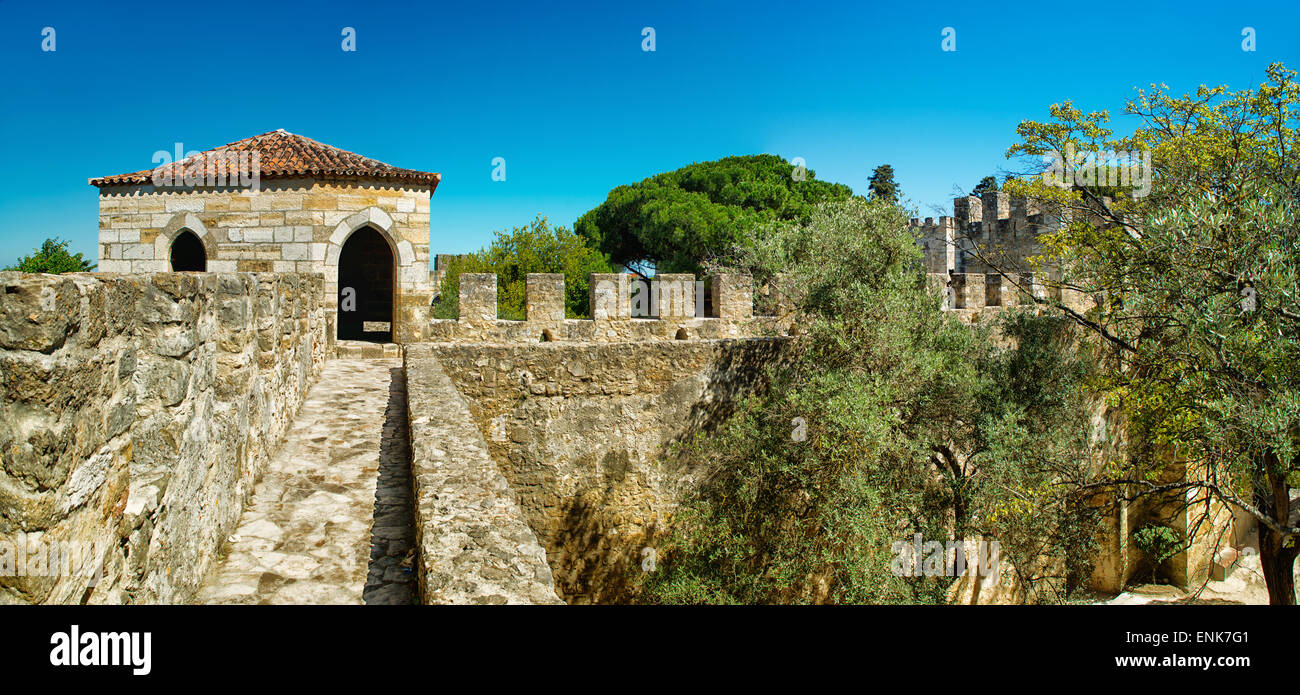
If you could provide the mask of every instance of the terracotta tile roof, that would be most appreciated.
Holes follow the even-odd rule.
[[[169,165],[178,181],[182,179],[184,166],[195,159],[219,153],[259,152],[260,178],[313,177],[381,180],[397,183],[427,184],[435,187],[441,178],[441,174],[400,168],[344,150],[280,129],[227,144],[204,152],[200,155]],[[150,183],[153,179],[154,168],[130,173],[89,179],[89,184],[99,187],[114,185]]]

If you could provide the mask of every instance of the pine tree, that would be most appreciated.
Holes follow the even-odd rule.
[[[997,191],[999,188],[997,180],[995,176],[986,176],[979,181],[979,182],[971,192],[971,195],[975,195],[977,196],[988,191]]]
[[[892,166],[888,164],[882,164],[874,169],[869,182],[869,197],[874,200],[883,199],[897,204],[899,195],[898,187],[894,179],[894,172]]]

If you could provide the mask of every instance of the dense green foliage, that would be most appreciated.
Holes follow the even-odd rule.
[[[1174,530],[1167,526],[1155,524],[1148,524],[1133,534],[1134,543],[1145,556],[1151,565],[1152,583],[1156,582],[1158,570],[1164,562],[1183,550],[1183,543]]]
[[[81,252],[71,254],[68,250],[69,240],[45,239],[40,249],[35,249],[32,254],[21,258],[13,265],[4,269],[11,271],[57,274],[75,272],[86,272],[94,270],[97,265],[84,258]]]
[[[1142,123],[1130,137],[1114,137],[1105,112],[1084,114],[1068,103],[1051,107],[1052,122],[1026,121],[1017,129],[1023,140],[1007,154],[1038,156],[1073,148],[1078,152],[1150,151],[1153,171],[1147,196],[1087,182],[1064,188],[1033,179],[1008,182],[1006,189],[1033,197],[1073,217],[1074,223],[1045,239],[1046,254],[1061,264],[1065,281],[1104,301],[1088,316],[1061,310],[1103,338],[1113,351],[1106,387],[1109,397],[1126,411],[1137,446],[1110,471],[1110,485],[1135,493],[1188,501],[1197,520],[1207,518],[1211,499],[1250,513],[1260,524],[1260,560],[1273,603],[1295,604],[1293,569],[1300,550],[1300,530],[1289,519],[1289,502],[1300,480],[1300,188],[1300,142],[1296,110],[1300,95],[1294,72],[1275,64],[1268,69],[1268,82],[1252,90],[1201,87],[1195,94],[1178,97],[1157,86],[1143,92],[1126,107]],[[1184,463],[1183,475],[1168,481],[1170,461]]]
[[[524,320],[526,279],[528,273],[563,273],[565,277],[565,307],[568,318],[584,318],[588,316],[590,273],[612,273],[610,265],[602,254],[586,244],[583,239],[565,227],[551,227],[547,219],[540,216],[527,225],[513,228],[510,232],[499,231],[489,248],[454,258],[449,265],[440,288],[441,296],[434,306],[433,317],[453,319],[458,316],[458,278],[460,273],[496,273],[498,285],[498,316],[505,319]]]
[[[768,367],[769,387],[743,401],[720,428],[687,441],[676,454],[709,471],[697,495],[683,504],[660,551],[658,568],[641,579],[645,600],[666,603],[883,602],[943,602],[953,578],[899,576],[890,570],[894,544],[920,532],[929,541],[986,536],[1002,543],[1002,561],[1014,564],[1026,585],[1037,584],[1039,601],[1062,597],[1081,574],[1096,520],[1065,493],[1084,479],[1088,444],[1084,384],[1087,362],[1072,349],[1071,324],[1051,317],[1012,314],[1003,328],[1013,347],[940,311],[940,298],[926,290],[919,248],[907,231],[905,213],[895,205],[858,199],[819,206],[806,224],[773,225],[727,262],[763,281],[779,279],[781,293],[793,299],[807,332],[792,346],[789,361]],[[1055,554],[1069,559],[1052,567],[1039,567],[1040,557]]]
[[[817,202],[848,199],[852,191],[846,186],[816,180],[814,171],[797,168],[775,155],[732,156],[716,161],[694,164],[611,190],[605,202],[582,216],[575,224],[575,230],[615,263],[630,267],[653,264],[659,272],[699,272],[704,262],[740,245],[752,243],[756,229],[764,222],[805,219]]]
[[[875,168],[869,180],[868,191],[869,198],[873,200],[879,200],[892,203],[897,203],[899,199],[899,190],[894,178],[894,171],[891,165],[884,164]]]

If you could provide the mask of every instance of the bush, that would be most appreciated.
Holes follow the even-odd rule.
[[[68,250],[69,241],[55,238],[45,240],[39,249],[34,250],[33,254],[21,258],[13,265],[4,270],[34,273],[44,273],[57,274],[77,272],[88,272],[94,270],[96,264],[84,259],[81,253],[71,254]]]

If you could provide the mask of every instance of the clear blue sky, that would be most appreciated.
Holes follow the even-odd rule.
[[[490,241],[492,231],[523,224],[539,213],[564,226],[603,200],[610,188],[693,162],[752,152],[804,158],[820,178],[845,183],[861,193],[874,166],[890,162],[905,193],[925,217],[1001,166],[1019,120],[1045,117],[1047,105],[1072,97],[1080,107],[1118,112],[1135,87],[1161,81],[1182,92],[1202,83],[1254,87],[1272,60],[1300,68],[1300,2],[1045,3],[837,3],[677,2],[311,3],[300,9],[274,2],[74,3],[0,1],[0,52],[4,73],[0,110],[0,266],[54,235],[70,239],[74,249],[96,257],[97,197],[87,178],[149,168],[156,150],[206,149],[278,127],[394,164],[444,174],[432,203],[431,242],[434,253],[471,251]],[[1257,29],[1257,52],[1241,51],[1243,26]],[[340,50],[344,26],[357,29],[357,52]],[[957,51],[941,52],[942,28],[957,30]],[[41,52],[42,28],[56,29],[56,52]],[[506,182],[491,181],[491,160],[506,158]],[[643,52],[641,29],[656,28],[656,52]]]

